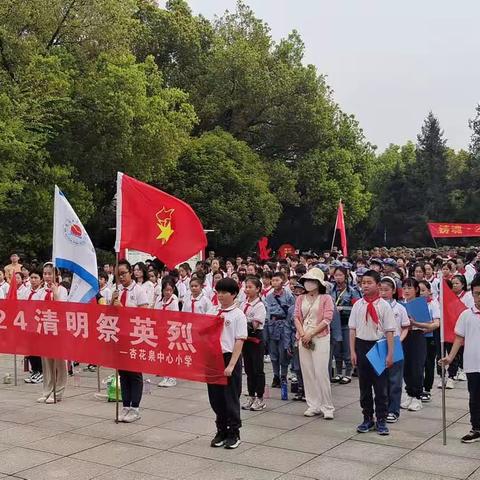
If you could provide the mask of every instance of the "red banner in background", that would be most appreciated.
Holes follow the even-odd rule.
[[[447,223],[428,223],[428,227],[431,235],[434,238],[442,238],[465,237],[480,237],[480,224],[469,224]]]
[[[223,373],[225,368],[220,342],[224,319],[215,316],[147,309],[61,302],[0,300],[0,352],[14,354],[33,355],[71,360],[123,370],[134,371],[209,383],[226,384],[227,380]]]

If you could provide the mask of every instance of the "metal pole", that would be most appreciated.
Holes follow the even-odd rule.
[[[115,398],[116,404],[115,423],[119,424],[119,374],[118,369],[116,369],[115,374],[116,383]],[[119,252],[116,252],[116,264],[115,269],[116,285],[117,293],[118,291],[119,281],[118,270],[119,256]]]
[[[337,213],[335,223],[334,232],[331,246],[331,250],[329,251],[333,251],[334,244],[336,236],[336,234],[338,223],[338,208],[340,207],[337,207]],[[339,206],[341,202],[341,198],[339,204]]]
[[[444,329],[444,295],[443,276],[441,272],[439,273],[440,287],[440,300],[441,304],[440,315],[440,329],[441,351],[441,358],[444,358],[445,354]],[[442,394],[442,421],[443,445],[446,446],[447,444],[447,437],[446,410],[445,373],[445,367],[442,363],[441,368]]]

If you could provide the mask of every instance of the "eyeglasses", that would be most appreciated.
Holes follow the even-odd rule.
[[[120,272],[120,270],[118,273],[119,277],[122,277],[130,273],[129,271],[124,271]]]

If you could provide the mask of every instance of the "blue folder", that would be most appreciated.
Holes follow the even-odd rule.
[[[408,315],[418,322],[424,323],[428,323],[432,321],[428,307],[428,304],[425,297],[418,297],[412,301],[408,302],[401,302],[407,311]]]
[[[376,372],[379,377],[382,374],[386,368],[386,361],[388,350],[387,340],[384,338],[376,342],[376,343],[370,350],[366,355],[372,366]],[[393,359],[394,363],[398,362],[404,359],[403,348],[399,336],[394,336],[394,350]]]

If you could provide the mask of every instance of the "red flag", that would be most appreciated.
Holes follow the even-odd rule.
[[[157,257],[170,268],[186,260],[206,247],[207,241],[201,222],[191,207],[179,199],[153,187],[121,173],[117,175],[117,221],[115,250],[118,252],[126,248],[141,251]]]
[[[9,300],[17,300],[17,295],[18,285],[17,287],[15,272],[12,278],[9,287],[9,288],[6,299]]]
[[[336,229],[340,230],[341,241],[342,253],[344,256],[348,256],[347,242],[345,225],[344,218],[343,205],[341,201],[340,201],[338,206],[336,224]]]
[[[263,261],[269,260],[271,256],[271,248],[268,248],[268,238],[264,236],[259,240],[257,244],[258,248],[259,259]]]
[[[460,315],[467,308],[457,296],[449,287],[445,280],[441,279],[443,283],[442,287],[443,293],[443,298],[440,299],[442,304],[443,312],[444,336],[444,342],[454,343],[455,335],[454,331],[455,326]]]

